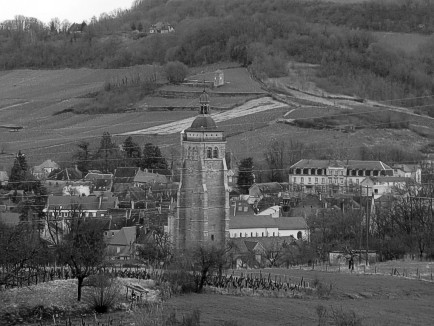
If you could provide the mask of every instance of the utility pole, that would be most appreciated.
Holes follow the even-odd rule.
[[[369,246],[368,242],[369,236],[369,199],[368,188],[368,184],[366,187],[366,226],[366,266],[368,266],[369,262],[368,254],[369,250]]]

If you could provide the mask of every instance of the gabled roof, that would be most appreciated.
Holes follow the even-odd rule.
[[[34,172],[41,171],[45,168],[58,169],[61,167],[57,164],[57,163],[49,159],[38,165],[33,167]]]
[[[279,230],[292,230],[307,229],[307,225],[306,221],[304,217],[298,216],[296,217],[284,217],[276,218],[275,220]]]
[[[48,179],[53,180],[78,180],[82,179],[82,173],[76,169],[70,168],[65,168],[65,169],[58,171],[54,171],[49,175]]]
[[[260,193],[274,193],[283,191],[283,187],[277,182],[271,182],[269,183],[256,183],[252,185],[249,189],[256,187],[262,192]]]
[[[128,246],[134,243],[136,239],[136,228],[137,227],[134,226],[130,227],[124,227],[120,230],[110,239],[108,244],[111,245]]]
[[[274,219],[269,216],[251,215],[236,215],[230,217],[230,229],[236,229],[259,228],[275,228],[277,227]]]
[[[404,172],[411,173],[411,172],[415,172],[419,169],[421,168],[419,164],[394,164],[392,167],[395,169],[400,169]]]
[[[365,169],[366,170],[391,170],[391,167],[380,161],[373,161],[353,160],[348,160],[348,163],[346,164],[348,169],[352,169],[357,170],[357,169],[361,170]]]
[[[105,179],[112,180],[113,178],[113,174],[109,173],[110,174],[97,173],[93,172],[88,172],[84,178],[85,180],[89,180],[93,181],[94,180]]]
[[[268,215],[255,215],[251,216],[245,215],[230,216],[230,229],[242,229],[265,228],[277,228],[283,230],[297,230],[306,229],[307,225],[305,219],[302,217],[285,217],[273,218]]]
[[[153,183],[166,184],[169,182],[168,181],[165,175],[162,175],[157,173],[153,173],[146,171],[139,170],[135,176],[134,178],[134,182],[137,183]]]
[[[114,183],[132,183],[134,180],[134,178],[139,170],[139,168],[137,167],[119,167],[115,169],[114,178]]]
[[[82,197],[84,196],[49,196],[47,202],[47,206],[49,210],[51,209],[58,208],[61,206],[63,210],[71,210],[75,209],[88,210],[106,210],[110,208],[114,208],[116,205],[116,197],[102,197],[100,205],[100,197],[92,196]]]
[[[309,168],[326,169],[330,167],[341,168],[345,168],[353,170],[392,170],[389,166],[380,161],[374,161],[352,160],[343,161],[339,160],[322,160],[306,159],[302,159],[290,167],[291,169],[298,168]]]
[[[336,160],[324,160],[306,159],[302,159],[290,167],[291,169],[298,168],[310,168],[325,169],[329,167],[344,167],[344,163],[342,161]]]

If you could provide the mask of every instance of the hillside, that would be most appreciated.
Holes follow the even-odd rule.
[[[104,131],[110,132],[120,144],[129,134],[141,144],[150,142],[160,146],[167,155],[179,155],[179,132],[190,124],[196,114],[197,98],[167,98],[153,95],[145,98],[136,104],[141,110],[111,114],[75,114],[67,110],[93,100],[86,95],[101,88],[107,78],[121,77],[139,69],[138,66],[121,70],[81,69],[47,70],[18,70],[0,74],[0,121],[23,126],[21,132],[10,132],[6,129],[0,129],[2,154],[0,158],[0,164],[6,167],[12,164],[14,153],[20,150],[27,154],[29,165],[36,165],[49,158],[64,164],[71,164],[71,157],[78,143],[83,140],[90,141],[93,147],[97,146]],[[292,124],[282,123],[288,120],[341,115],[349,110],[360,112],[371,110],[395,112],[398,108],[389,109],[383,105],[353,101],[348,97],[336,96],[332,100],[324,98],[333,96],[312,86],[308,93],[305,88],[296,91],[297,84],[284,79],[272,79],[265,81],[269,86],[269,92],[274,98],[268,97],[263,85],[251,79],[245,68],[226,68],[227,83],[224,88],[210,91],[212,105],[226,100],[227,108],[213,111],[214,118],[225,131],[228,142],[228,149],[239,159],[249,156],[254,157],[257,166],[266,169],[264,154],[272,141],[282,141],[288,145],[292,142],[300,142],[310,147],[310,152],[320,156],[332,154],[347,158],[360,158],[360,148],[363,144],[369,147],[376,145],[392,148],[397,147],[407,150],[419,149],[432,142],[433,119],[417,116],[408,111],[406,119],[410,125],[409,129],[387,129],[376,126],[360,129],[350,133],[335,128],[327,130],[323,129],[302,128]],[[212,92],[226,92],[233,90],[239,92],[263,92],[265,96],[259,98],[218,96]],[[174,110],[172,105],[186,101],[185,106]],[[152,101],[162,107],[158,109],[147,107]],[[424,127],[428,131],[426,135],[420,132]],[[203,91],[192,87],[191,92]]]

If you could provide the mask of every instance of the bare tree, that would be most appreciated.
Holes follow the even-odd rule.
[[[77,278],[78,282],[77,295],[77,300],[81,301],[83,282],[85,278],[95,273],[103,265],[106,246],[103,239],[103,223],[99,220],[83,219],[85,218],[77,217],[70,220],[69,230],[62,240],[57,246],[57,252],[60,262],[68,265],[72,272],[72,276]]]

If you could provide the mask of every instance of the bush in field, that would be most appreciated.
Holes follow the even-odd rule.
[[[172,61],[174,62],[169,62],[165,65],[164,69],[166,76],[166,77],[170,83],[178,84],[184,81],[188,73],[188,67],[184,64],[178,61]]]
[[[109,309],[113,308],[120,298],[120,284],[113,278],[106,275],[93,275],[88,281],[88,283],[91,288],[88,299],[91,307],[94,310],[98,313],[105,313],[109,311]]]

